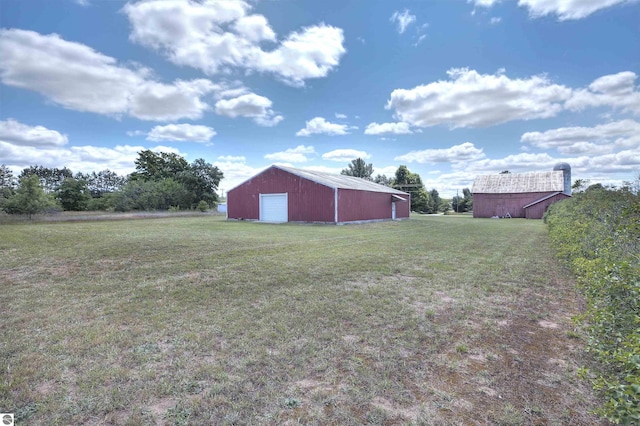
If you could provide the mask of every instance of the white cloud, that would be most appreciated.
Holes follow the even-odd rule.
[[[404,122],[390,123],[381,123],[371,122],[365,129],[364,133],[368,135],[391,134],[409,134],[413,133],[410,128],[409,124]]]
[[[233,118],[240,117],[238,116],[252,118],[256,123],[262,126],[269,127],[277,125],[284,118],[280,115],[276,115],[271,108],[272,102],[268,98],[252,93],[248,93],[235,98],[218,100],[215,105],[215,110],[217,114]]]
[[[477,6],[486,7],[490,7],[497,3],[498,3],[503,0],[468,0],[469,3],[473,3],[472,2]]]
[[[185,81],[177,80],[171,85],[154,82],[145,82],[134,93],[130,100],[130,115],[143,120],[168,121],[184,118],[191,119],[200,119],[205,111],[211,107],[200,98],[215,90],[215,86],[208,80],[199,79],[197,80]]]
[[[246,1],[221,1],[205,0],[201,2],[189,2],[162,0],[152,0],[136,3],[129,3],[122,9],[132,25],[131,40],[165,54],[174,64],[190,66],[211,75],[236,68],[248,71],[269,72],[291,85],[303,86],[306,79],[324,77],[339,64],[341,57],[346,51],[343,45],[344,39],[342,29],[322,24],[303,28],[298,32],[293,32],[278,44],[277,36],[264,17],[260,15],[247,15],[252,6]],[[277,44],[273,50],[265,51],[260,45],[265,42]]]
[[[455,163],[475,161],[486,157],[481,148],[476,148],[474,143],[466,142],[460,145],[456,145],[445,149],[429,149],[417,151],[412,151],[403,155],[395,157],[394,161],[401,161],[410,163],[414,162],[421,163]]]
[[[557,15],[559,21],[570,20],[575,20],[584,18],[592,14],[597,11],[620,4],[631,3],[637,0],[568,0],[567,0],[519,0],[517,5],[528,7],[530,16],[536,18],[546,16],[552,14]]]
[[[349,130],[353,129],[357,129],[357,127],[344,124],[331,123],[320,117],[316,117],[306,122],[305,128],[297,132],[295,136],[309,136],[313,134],[343,135],[349,134]]]
[[[404,33],[408,26],[416,22],[416,16],[409,14],[409,10],[405,9],[403,12],[395,11],[389,20],[393,23],[396,23],[398,32],[400,34]]]
[[[269,160],[296,163],[305,162],[309,161],[309,155],[312,155],[316,153],[313,146],[308,146],[300,145],[295,148],[290,148],[284,151],[280,152],[273,153],[265,155],[264,158]]]
[[[142,119],[163,121],[183,118],[198,119],[209,107],[201,98],[217,88],[210,81],[202,79],[187,81],[178,80],[171,84],[160,83],[149,78],[151,72],[144,68],[131,69],[117,64],[115,59],[97,52],[85,45],[64,40],[55,34],[43,35],[35,32],[16,29],[2,29],[0,33],[0,78],[4,84],[37,92],[63,107],[75,110],[115,116],[126,114]]]
[[[619,149],[640,147],[640,123],[633,120],[622,120],[592,127],[567,127],[549,130],[544,132],[527,132],[521,136],[521,142],[543,149],[549,149],[556,148],[561,153],[565,154],[578,155],[582,154],[599,155],[612,152]]]
[[[321,25],[304,28],[302,32],[294,32],[285,39],[277,49],[269,52],[260,52],[254,67],[259,71],[273,72],[285,82],[294,86],[303,86],[306,79],[325,77],[332,70],[338,66],[341,58],[347,52],[343,46],[344,38],[342,29],[322,24]]]
[[[490,24],[495,25],[501,22],[502,20],[502,18],[500,17],[492,17],[490,20]]]
[[[154,141],[176,141],[199,142],[209,142],[216,135],[216,131],[210,127],[202,125],[180,124],[170,124],[163,126],[156,126],[148,133],[147,140]]]
[[[572,97],[566,103],[567,108],[573,110],[582,110],[588,107],[595,107],[606,106],[635,114],[640,116],[640,89],[634,85],[637,75],[630,71],[620,72],[620,73],[602,76],[593,81],[587,88],[575,91]]]
[[[382,175],[386,175],[387,177],[391,177],[395,176],[395,171],[396,173],[398,166],[394,166],[376,167],[374,163],[374,171],[373,175],[374,177],[379,174]]]
[[[246,157],[244,156],[234,156],[229,155],[225,156],[219,156],[218,159],[219,160],[227,162],[244,162],[246,161]]]
[[[82,172],[87,173],[100,170],[109,169],[121,175],[127,175],[135,170],[135,161],[138,157],[138,152],[146,149],[150,149],[155,152],[171,152],[182,155],[177,149],[164,146],[148,147],[124,145],[118,145],[112,148],[89,146],[75,146],[67,148],[37,148],[29,146],[19,146],[0,141],[0,158],[8,158],[7,165],[18,170],[35,164],[47,167],[57,167],[66,166],[74,172]]]
[[[347,115],[339,113],[335,113],[335,117],[338,119],[347,119],[348,117]]]
[[[218,158],[222,161],[215,161],[212,165],[219,168],[223,172],[224,178],[221,182],[219,188],[222,191],[226,192],[259,173],[262,169],[253,167],[246,164],[244,159],[230,158]]]
[[[0,121],[0,141],[13,145],[23,147],[60,147],[68,144],[68,137],[55,130],[51,130],[41,126],[30,126],[11,119],[4,121]]]
[[[414,126],[427,127],[445,123],[453,128],[464,127],[483,127],[503,123],[514,120],[526,120],[553,117],[563,110],[563,104],[571,95],[571,89],[552,83],[546,76],[535,76],[523,79],[511,79],[503,74],[503,69],[492,75],[480,74],[476,71],[465,68],[457,68],[448,70],[449,80],[435,82],[409,89],[397,89],[392,92],[385,108],[394,109],[397,118]]]
[[[353,149],[337,149],[323,154],[322,157],[323,160],[342,162],[349,162],[357,158],[367,159],[371,157],[367,152]]]
[[[618,5],[633,3],[638,0],[518,0],[518,6],[524,7],[528,8],[530,17],[534,18],[538,18],[550,15],[556,15],[559,21],[582,19],[600,10]],[[503,0],[468,0],[473,3],[477,6],[486,7],[490,7]]]

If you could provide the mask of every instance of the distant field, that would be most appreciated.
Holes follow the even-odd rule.
[[[277,225],[225,221],[223,217],[205,216],[69,223],[23,223],[0,225],[0,412],[15,412],[19,424],[337,424],[595,424],[599,421],[587,413],[597,405],[587,385],[575,377],[581,358],[582,340],[569,319],[581,308],[570,277],[554,259],[542,221],[474,219],[468,217],[418,216],[409,221],[347,226]]]

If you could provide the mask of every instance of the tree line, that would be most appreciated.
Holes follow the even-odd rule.
[[[417,212],[430,214],[435,213],[452,211],[461,213],[471,211],[473,206],[472,196],[471,191],[467,188],[463,188],[463,196],[454,196],[452,200],[442,199],[436,189],[427,191],[419,175],[410,171],[405,165],[400,165],[392,178],[379,174],[373,177],[373,163],[367,164],[362,158],[358,158],[350,162],[347,168],[342,170],[341,174],[365,179],[406,192],[411,194],[411,210]]]
[[[141,211],[179,209],[183,210],[194,209],[206,210],[216,205],[218,201],[217,189],[224,174],[217,168],[199,158],[190,163],[177,154],[146,150],[138,153],[138,157],[135,161],[136,170],[126,177],[109,170],[88,173],[74,172],[65,167],[61,169],[33,166],[25,168],[16,178],[9,168],[4,165],[0,166],[0,209],[10,214],[25,214],[30,216],[37,213],[62,210],[69,211],[102,210],[123,211]]]
[[[68,168],[49,168],[39,165],[27,167],[16,177],[6,165],[0,165],[0,210],[10,214],[25,214],[29,216],[37,213],[60,211],[134,211],[208,209],[214,207],[218,201],[217,190],[224,173],[201,158],[189,163],[178,154],[145,150],[138,153],[138,157],[135,161],[135,171],[127,176],[121,176],[108,169],[92,173],[73,172]],[[378,175],[373,177],[373,164],[367,164],[361,157],[351,162],[341,174],[358,177],[411,193],[411,210],[419,213],[466,212],[472,210],[472,195],[468,188],[463,188],[463,196],[454,196],[452,200],[442,199],[436,189],[427,191],[419,175],[410,171],[405,165],[399,166],[394,176]]]

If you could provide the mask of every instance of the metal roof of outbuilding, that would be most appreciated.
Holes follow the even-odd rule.
[[[493,175],[484,175],[476,177],[472,189],[472,193],[489,193],[493,194],[510,193],[545,192],[562,192],[564,188],[564,180],[562,171],[550,171],[548,172],[526,173],[521,174],[509,173]]]
[[[311,170],[306,170],[277,165],[270,166],[279,169],[303,178],[331,188],[347,189],[394,194],[409,195],[408,193],[369,181],[361,178],[343,175],[339,175]]]

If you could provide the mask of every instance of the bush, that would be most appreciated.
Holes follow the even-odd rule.
[[[206,201],[202,200],[198,203],[196,209],[204,213],[205,212],[209,210],[210,208],[209,204]]]
[[[605,395],[606,401],[600,413],[614,423],[637,424],[640,420],[640,197],[627,189],[613,190],[597,185],[569,199],[551,206],[545,216],[551,238],[559,256],[568,262],[577,276],[580,289],[586,298],[588,307],[581,319],[588,335],[587,350],[595,355],[598,365],[591,374],[594,387]]]

